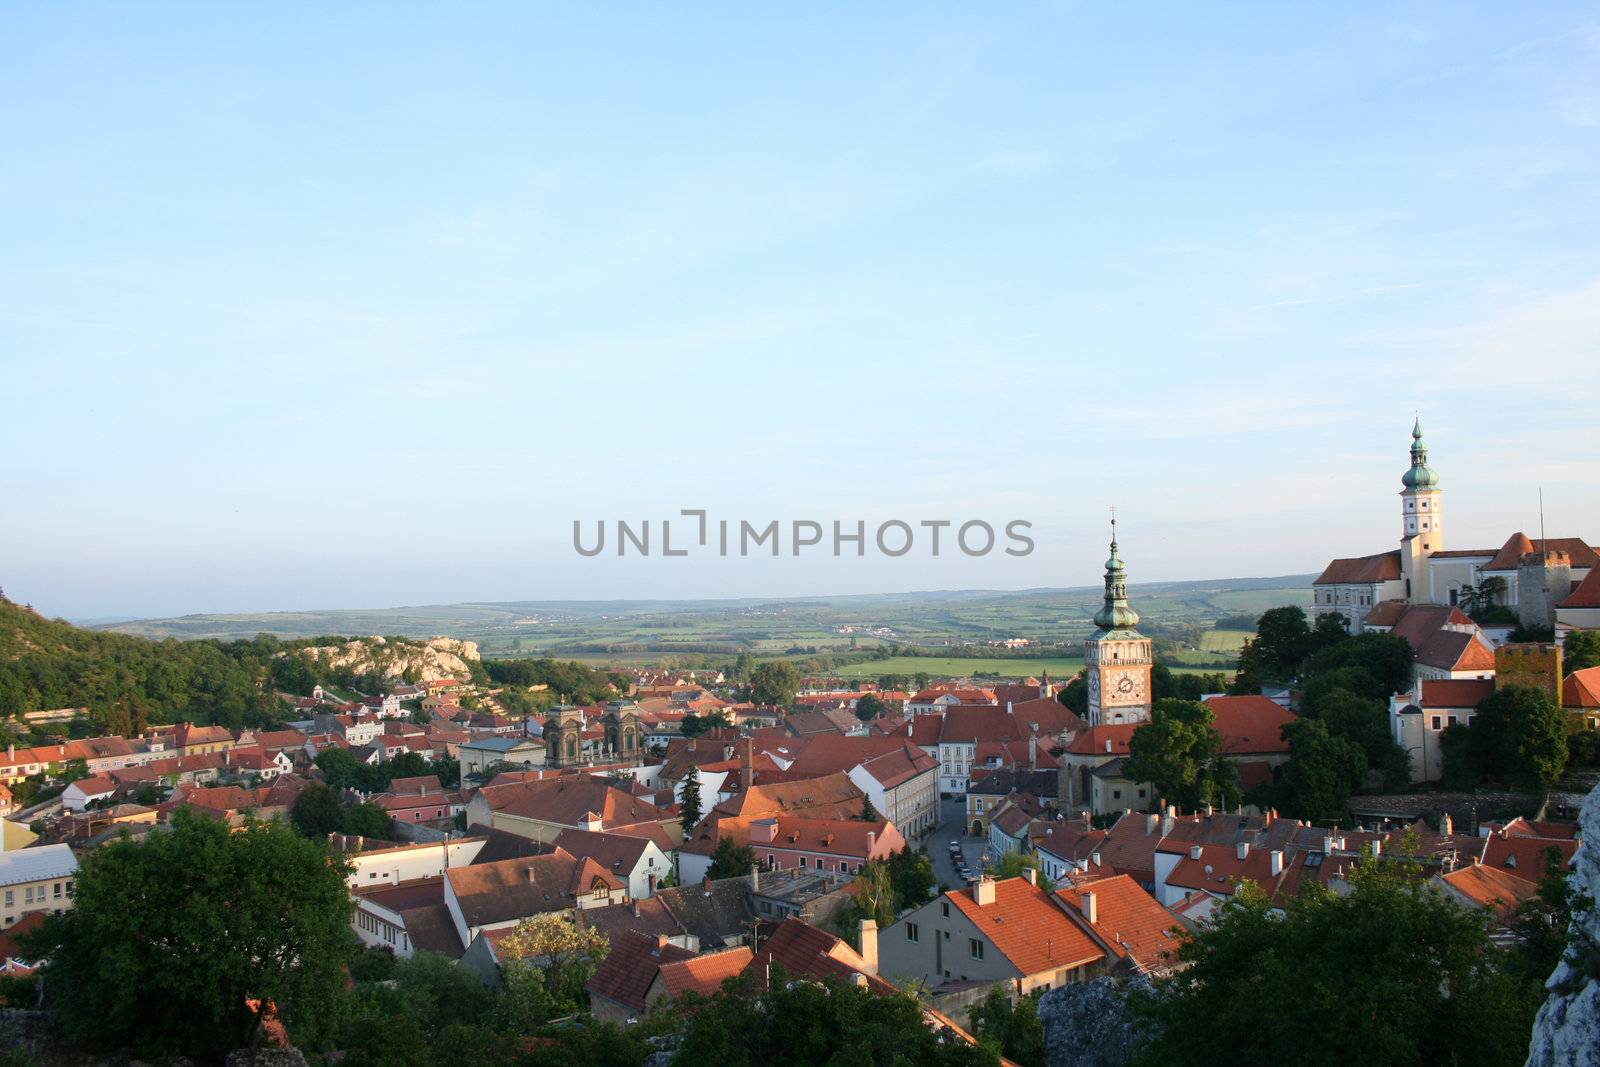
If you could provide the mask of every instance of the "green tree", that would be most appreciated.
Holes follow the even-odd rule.
[[[609,952],[610,943],[604,935],[590,927],[578,925],[570,916],[560,913],[547,913],[522,920],[495,948],[504,968],[534,968],[540,973],[539,987],[552,999],[555,1009],[565,1012],[586,1007],[588,1002],[585,986],[599,964]]]
[[[970,1031],[985,1047],[1023,1067],[1045,1067],[1047,1060],[1042,1026],[1038,1016],[1038,1004],[1042,991],[1023,996],[1013,1005],[1003,985],[994,985],[985,998],[969,1009]]]
[[[1472,760],[1477,773],[1490,780],[1503,780],[1519,788],[1534,791],[1547,791],[1553,787],[1565,767],[1567,756],[1566,721],[1564,714],[1546,692],[1522,686],[1509,685],[1498,688],[1476,706],[1469,730]]]
[[[1392,693],[1410,689],[1415,663],[1415,653],[1405,639],[1394,634],[1368,631],[1326,646],[1309,658],[1303,668],[1302,675],[1308,686],[1317,675],[1345,668],[1359,668],[1373,679],[1374,688],[1366,694],[1382,700]]]
[[[1515,787],[1536,792],[1547,792],[1555,786],[1566,766],[1568,754],[1565,713],[1549,695],[1541,690],[1512,686],[1506,691],[1511,701],[1510,728],[1509,779]]]
[[[897,912],[906,908],[920,906],[932,896],[936,882],[931,859],[926,852],[905,846],[888,858],[888,865],[895,893],[895,908]]]
[[[699,823],[702,813],[701,806],[702,802],[698,770],[692,767],[684,778],[680,803],[681,825],[685,834]]]
[[[1003,854],[988,872],[993,879],[1000,880],[1023,876],[1025,871],[1031,870],[1035,872],[1035,879],[1038,885],[1047,891],[1053,891],[1055,887],[1053,881],[1044,875],[1037,856],[1030,854],[1026,855],[1014,852],[1008,852]]]
[[[1367,769],[1365,757],[1360,748],[1346,739],[1331,736],[1325,723],[1315,719],[1303,718],[1282,727],[1290,743],[1290,758],[1284,770],[1280,804],[1288,815],[1311,820],[1335,820],[1344,817],[1344,805],[1349,795],[1361,784]]]
[[[295,829],[308,838],[323,839],[328,835],[341,830],[343,819],[343,810],[333,789],[326,785],[312,782],[306,785],[295,798],[290,810],[291,823]]]
[[[759,664],[751,673],[749,699],[757,704],[786,706],[792,704],[800,683],[799,671],[791,664],[782,660]]]
[[[1579,630],[1575,629],[1568,632],[1563,642],[1563,669],[1568,672],[1574,672],[1600,666],[1600,630]]]
[[[1157,701],[1149,724],[1138,727],[1130,737],[1125,773],[1131,780],[1152,782],[1159,796],[1190,809],[1212,802],[1232,803],[1238,799],[1237,778],[1231,764],[1219,756],[1220,736],[1213,727],[1213,715],[1202,703],[1169,699]]]
[[[1408,755],[1397,743],[1390,732],[1387,707],[1382,701],[1366,697],[1342,688],[1322,688],[1314,701],[1308,693],[1304,706],[1304,715],[1324,722],[1331,736],[1349,741],[1361,749],[1367,766],[1380,771],[1384,787],[1392,790],[1404,788],[1410,782],[1410,764]],[[1355,668],[1344,668],[1331,674],[1366,673]]]
[[[344,807],[339,814],[339,828],[342,833],[377,839],[389,839],[393,837],[393,819],[378,805],[367,802]]]
[[[250,1045],[260,1021],[249,1002],[272,1003],[294,1035],[314,1035],[340,1000],[344,964],[353,951],[345,865],[319,844],[297,836],[278,824],[247,820],[241,829],[179,809],[168,832],[117,841],[82,856],[72,909],[52,917],[39,934],[48,953],[44,985],[70,1040],[94,1048],[129,1048],[145,1056],[185,1055],[218,1059],[228,1050]]]
[[[1298,897],[1274,902],[1248,882],[1201,927],[1184,938],[1179,954],[1186,967],[1160,983],[1158,995],[1135,1002],[1150,1038],[1137,1057],[1140,1067],[1229,1063],[1252,1067],[1291,1062],[1309,1067],[1463,1065],[1520,1064],[1541,992],[1508,972],[1504,955],[1489,940],[1482,916],[1454,905],[1421,879],[1416,867],[1385,861],[1359,864],[1350,875],[1350,895],[1340,896],[1309,880]]]
[[[781,967],[773,966],[770,987],[757,996],[752,979],[734,980],[709,999],[691,998],[683,1004],[687,1027],[674,1064],[717,1064],[723,1067],[753,1067],[768,1064],[866,1065],[871,1064],[941,1067],[998,1064],[994,1051],[940,1035],[924,1023],[922,1006],[907,993],[884,993],[830,978],[822,982],[786,980]]]
[[[692,738],[703,734],[712,729],[730,728],[732,724],[724,711],[717,709],[704,716],[699,716],[693,713],[687,713],[680,722],[680,731],[682,736]]]
[[[756,860],[753,850],[748,846],[737,845],[731,837],[722,837],[712,855],[712,860],[707,873],[707,878],[716,879],[748,875]]]
[[[1296,605],[1270,609],[1260,617],[1254,638],[1241,649],[1240,662],[1241,673],[1248,669],[1258,674],[1262,681],[1287,681],[1293,678],[1310,647],[1311,633],[1304,611]]]
[[[884,714],[888,708],[884,702],[874,694],[866,693],[858,699],[855,710],[856,717],[863,722],[868,722]]]

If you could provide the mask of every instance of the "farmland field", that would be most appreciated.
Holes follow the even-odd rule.
[[[1243,631],[1216,630],[1203,633],[1201,641],[1202,651],[1235,654],[1242,648],[1244,643],[1254,635]]]
[[[1039,659],[964,657],[903,656],[839,667],[834,673],[846,678],[872,679],[887,674],[912,675],[923,672],[936,676],[972,676],[982,674],[994,674],[1008,678],[1037,677],[1042,670],[1048,670],[1054,680],[1066,681],[1084,667],[1081,659],[1057,658]],[[1224,669],[1220,666],[1184,665],[1171,668],[1178,673],[1205,673]]]

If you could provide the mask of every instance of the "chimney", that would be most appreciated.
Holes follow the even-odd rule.
[[[1031,885],[1037,886],[1038,882],[1038,871],[1030,866],[1023,868],[1023,875]]]
[[[707,874],[702,880],[702,890],[705,896],[711,895],[711,887],[712,881]]]
[[[1037,769],[1037,736],[1030,734],[1028,742],[1028,749],[1029,769],[1033,770]]]
[[[871,919],[861,919],[858,928],[859,935],[860,954],[864,961],[864,969],[868,975],[876,975],[878,971],[878,927],[875,921]]]
[[[760,868],[758,863],[752,863],[751,868],[751,888],[752,892],[759,892],[760,884],[759,874]]]
[[[993,905],[995,901],[995,882],[988,876],[983,874],[973,889],[973,900],[979,907]]]
[[[1148,836],[1157,832],[1160,822],[1160,817],[1153,813],[1146,816],[1146,835]]]
[[[1241,861],[1247,859],[1250,851],[1250,842],[1239,842],[1236,847],[1236,857]]]
[[[1197,844],[1190,846],[1189,853],[1189,859],[1198,861],[1202,855],[1202,846]]]
[[[1334,838],[1330,835],[1324,835],[1323,842],[1323,850],[1325,854],[1330,854],[1334,851],[1335,845]]]
[[[1112,739],[1106,738],[1104,744],[1104,750],[1107,754],[1112,752]]]
[[[1161,830],[1163,837],[1171,833],[1175,824],[1175,809],[1169,808],[1167,813],[1162,819]]]
[[[1082,891],[1080,895],[1080,910],[1085,920],[1092,925],[1097,923],[1097,897],[1095,891]]]
[[[15,748],[14,744],[7,744],[7,757],[8,761],[14,761],[15,755]]]
[[[740,759],[740,777],[741,789],[747,793],[753,786],[753,739],[747,735],[741,740]]]
[[[1274,850],[1269,853],[1270,859],[1270,874],[1276,876],[1282,873],[1284,862],[1284,854],[1282,850]]]
[[[1268,808],[1264,814],[1263,825],[1266,826],[1270,826],[1276,814],[1274,809]]]
[[[1440,826],[1440,831],[1443,836],[1453,836],[1453,819],[1448,813],[1441,815]]]
[[[1095,851],[1091,856],[1091,860],[1094,866],[1102,866],[1102,859],[1099,851]]]
[[[876,843],[876,831],[869,830],[866,835],[867,839],[867,858],[871,859]]]
[[[1382,847],[1381,840],[1375,839],[1370,844],[1371,857],[1376,858],[1381,855]]]

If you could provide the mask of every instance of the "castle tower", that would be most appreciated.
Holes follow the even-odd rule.
[[[1090,726],[1149,722],[1151,717],[1153,656],[1151,640],[1135,630],[1140,617],[1128,604],[1124,564],[1119,558],[1113,517],[1110,556],[1105,565],[1104,605],[1094,616],[1096,631],[1084,643],[1088,692],[1087,720]]]
[[[1437,475],[1427,465],[1427,451],[1418,417],[1412,430],[1411,465],[1402,478],[1403,488],[1401,492],[1403,534],[1402,538],[1401,565],[1405,599],[1413,603],[1428,603],[1434,601],[1428,562],[1430,556],[1444,547],[1442,498]]]

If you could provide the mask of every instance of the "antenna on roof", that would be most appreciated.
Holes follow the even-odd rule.
[[[1540,551],[1547,549],[1544,516],[1542,497],[1542,485],[1538,491],[1540,527]]]

